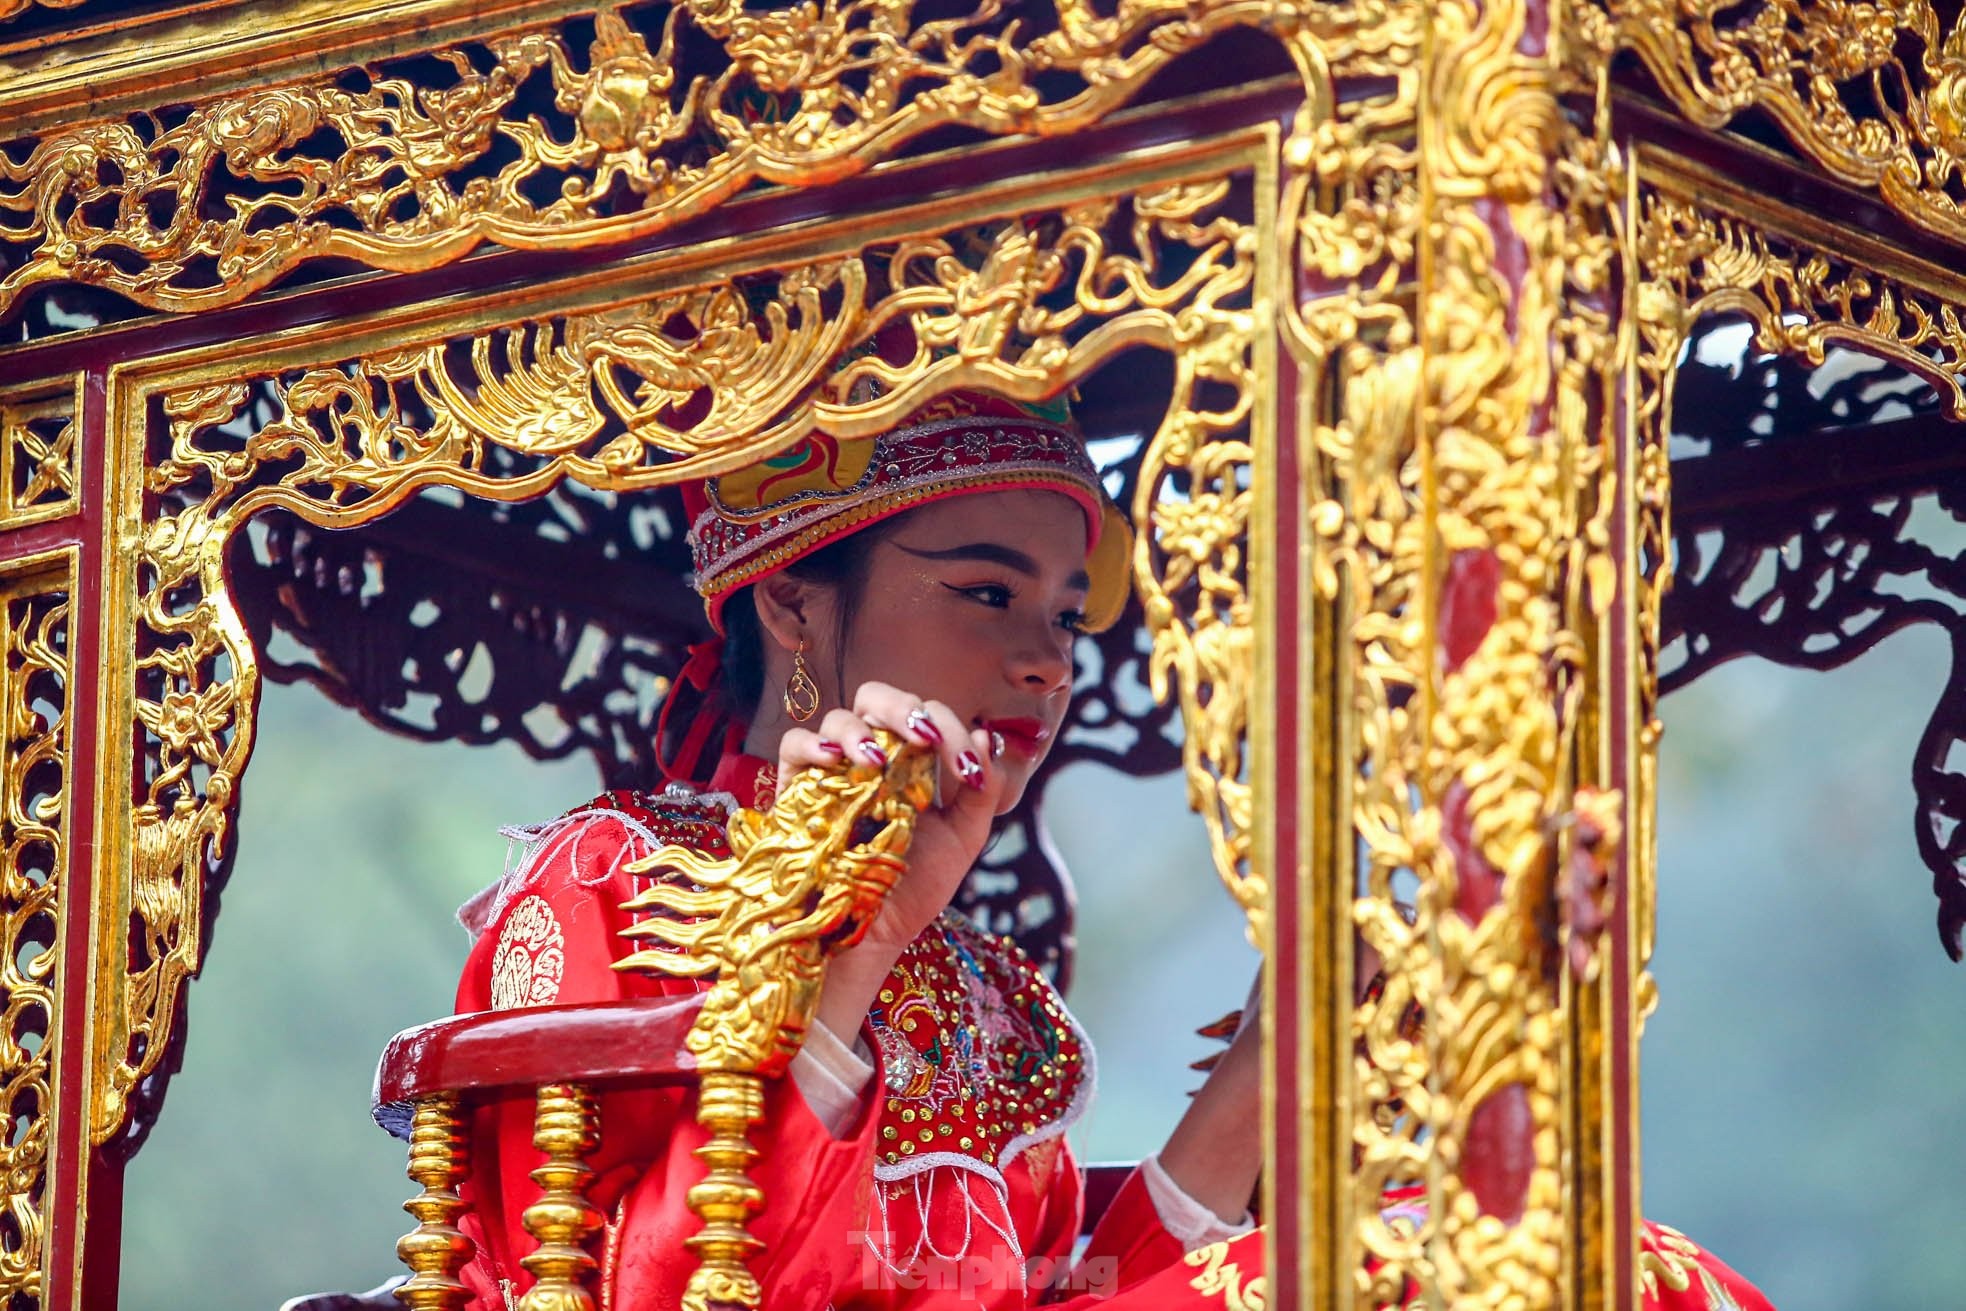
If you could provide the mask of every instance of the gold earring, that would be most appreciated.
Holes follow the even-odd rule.
[[[806,644],[802,638],[794,656],[794,670],[784,690],[782,699],[785,710],[792,720],[799,723],[808,722],[818,711],[820,700],[819,689],[807,671],[803,657]]]

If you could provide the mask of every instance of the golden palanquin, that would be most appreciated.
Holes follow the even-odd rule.
[[[813,429],[859,438],[959,386],[1035,401],[1078,386],[1135,521],[1137,614],[1121,645],[1183,728],[1179,756],[1222,877],[1267,955],[1270,1307],[1364,1306],[1410,1279],[1438,1306],[1634,1307],[1638,1295],[1637,1030],[1650,1001],[1656,717],[1673,480],[1668,444],[1680,360],[1704,315],[1744,316],[1759,348],[1820,363],[1831,346],[1876,354],[1930,382],[1945,420],[1966,414],[1961,145],[1966,58],[1954,8],[1889,4],[1225,0],[927,6],[872,0],[776,7],[543,0],[0,1],[0,594],[4,595],[5,962],[8,1215],[0,1288],[17,1306],[104,1307],[115,1299],[121,1164],[158,1108],[220,884],[271,631],[304,631],[304,610],[239,580],[307,558],[358,596],[365,550],[523,581],[528,563],[642,643],[608,667],[672,675],[691,623],[671,592],[622,602],[620,553],[577,556],[527,508],[665,488],[782,450]],[[1927,484],[1963,461],[1923,426],[1862,443],[1798,424],[1825,477],[1777,479],[1751,444],[1698,472],[1702,524],[1779,494],[1798,505],[1867,479]],[[344,697],[386,723],[392,703],[353,653],[418,641],[405,617],[312,633]],[[645,768],[597,694],[572,714],[580,751]],[[1409,1232],[1381,1218],[1384,1189],[1422,1185],[1432,1220]],[[427,730],[468,740],[523,736],[518,707]],[[1966,894],[1939,844],[1940,929],[1955,954]],[[901,320],[921,347],[904,363],[850,352]],[[1354,997],[1354,935],[1384,961],[1385,988]],[[673,523],[643,551],[677,571]],[[254,521],[283,547],[247,551]]]

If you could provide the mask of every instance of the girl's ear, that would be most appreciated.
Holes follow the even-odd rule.
[[[782,574],[776,574],[755,585],[754,602],[761,628],[771,641],[787,653],[797,650],[811,629],[818,588]]]

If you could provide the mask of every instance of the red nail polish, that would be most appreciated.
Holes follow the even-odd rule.
[[[823,738],[818,740],[817,745],[821,751],[836,757],[844,757],[845,749],[836,742]]]
[[[984,772],[981,763],[973,753],[965,751],[959,754],[957,762],[958,771],[966,784],[979,791],[984,788]]]
[[[867,738],[857,744],[861,755],[870,763],[884,768],[889,762],[886,753],[881,750],[873,738]]]
[[[908,728],[934,745],[941,745],[945,738],[923,710],[917,709],[908,714],[906,722]]]

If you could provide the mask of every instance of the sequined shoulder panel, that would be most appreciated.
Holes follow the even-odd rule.
[[[886,1086],[881,1115],[877,1176],[899,1177],[939,1163],[982,1165],[994,1173],[1027,1145],[1060,1134],[1082,1109],[1091,1089],[1089,1045],[1049,981],[1011,941],[980,931],[959,915],[946,913],[903,952],[868,1017],[882,1054]]]
[[[721,794],[703,793],[676,784],[659,792],[626,789],[605,792],[568,815],[606,811],[617,812],[647,831],[660,844],[672,844],[715,856],[729,855],[727,828],[731,805],[729,799]]]

